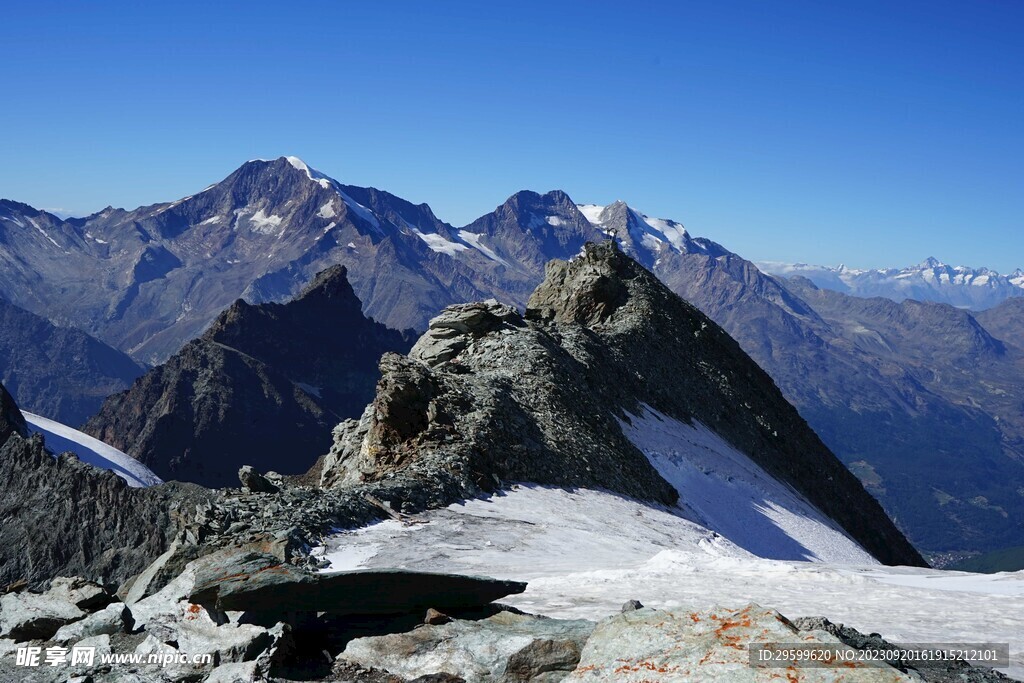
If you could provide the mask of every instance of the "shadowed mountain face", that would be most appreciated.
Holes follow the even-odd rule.
[[[0,378],[25,409],[69,425],[79,425],[98,410],[104,399],[112,393],[125,389],[145,370],[125,354],[76,329],[56,327],[47,320],[0,299]]]
[[[0,384],[0,445],[6,442],[8,438],[13,434],[18,434],[24,437],[27,433],[27,426],[24,418],[10,394],[2,384]]]
[[[776,479],[790,485],[883,563],[922,564],[921,558],[858,481],[827,449],[767,376],[719,326],[675,294],[611,242],[588,246],[577,259],[549,262],[546,278],[530,298],[525,317],[497,302],[452,306],[434,320],[407,357],[385,355],[376,399],[359,420],[348,420],[336,430],[334,447],[315,470],[325,486],[407,478],[411,481],[465,479],[463,487],[493,489],[500,480],[602,488],[666,504],[677,502],[678,494],[625,435],[623,426],[650,407],[683,423],[697,422],[718,435]]]
[[[202,337],[189,343],[166,362],[150,370],[127,391],[110,397],[84,430],[140,460],[165,480],[178,479],[214,486],[236,486],[239,467],[244,464],[288,474],[303,472],[330,444],[330,430],[341,419],[358,414],[371,396],[378,376],[375,364],[383,352],[408,350],[411,338],[365,318],[341,266],[322,272],[302,295],[288,304],[249,305],[240,300],[222,313]]]

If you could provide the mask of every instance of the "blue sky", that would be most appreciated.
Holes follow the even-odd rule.
[[[5,3],[0,59],[0,197],[85,214],[109,204],[128,207],[179,198],[222,178],[247,159],[293,154],[342,182],[380,187],[415,202],[428,202],[441,218],[459,226],[494,208],[516,189],[564,189],[579,203],[606,203],[620,198],[649,214],[679,220],[694,234],[710,237],[747,257],[862,266],[907,265],[929,256],[1008,271],[1024,263],[1024,3],[1013,0],[900,2],[487,2]]]

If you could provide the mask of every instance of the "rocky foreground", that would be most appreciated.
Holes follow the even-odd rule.
[[[495,682],[752,680],[867,681],[957,681],[965,683],[1009,680],[999,673],[958,664],[916,669],[856,663],[805,669],[788,659],[774,668],[750,667],[749,642],[800,643],[850,651],[868,648],[898,649],[874,634],[867,636],[822,618],[789,620],[775,611],[751,604],[738,608],[715,607],[694,611],[649,610],[635,600],[625,602],[621,613],[599,621],[552,619],[526,614],[491,601],[525,590],[525,584],[464,576],[392,571],[360,571],[316,575],[279,560],[264,547],[251,546],[215,552],[190,564],[158,592],[146,594],[162,565],[159,561],[115,594],[82,578],[58,578],[41,594],[10,585],[0,601],[0,680],[55,683],[59,681],[137,683],[339,680],[379,683],[485,681]]]

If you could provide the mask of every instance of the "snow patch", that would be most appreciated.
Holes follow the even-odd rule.
[[[323,205],[317,212],[317,216],[323,219],[327,219],[335,217],[337,215],[333,205],[333,200]]]
[[[30,224],[40,233],[56,247],[60,248],[60,245],[31,217],[26,217]]]
[[[424,233],[407,223],[406,224],[412,232],[426,243],[431,250],[436,252],[454,256],[459,252],[468,250],[470,248],[463,244],[450,241],[438,234],[432,233]]]
[[[578,209],[590,223],[596,226],[600,226],[601,222],[600,218],[602,213],[606,207],[592,204],[577,205]]]
[[[492,249],[485,245],[482,241],[483,234],[470,232],[465,230],[459,230],[457,234],[460,240],[461,240],[480,252],[489,259],[506,266],[510,266],[508,262],[497,255]]]
[[[55,453],[71,451],[77,455],[81,461],[100,468],[113,471],[125,480],[131,487],[144,487],[162,483],[161,479],[144,465],[126,454],[90,436],[63,424],[38,415],[22,411],[31,432],[43,434],[47,447]]]
[[[223,220],[223,216],[213,216],[202,221],[199,225],[206,225],[217,224]]]
[[[687,425],[642,403],[641,416],[628,415],[629,421],[619,420],[625,436],[646,455],[656,470],[680,493],[680,506],[686,515],[704,527],[719,533],[757,556],[769,559],[823,561],[848,564],[872,564],[877,562],[833,522],[790,487],[781,483],[715,433],[699,422]]]
[[[563,221],[560,217],[556,216],[546,216],[546,222],[550,225],[556,227],[563,225]]]
[[[263,234],[274,234],[282,222],[282,217],[266,214],[263,209],[260,209],[249,218],[253,231]]]

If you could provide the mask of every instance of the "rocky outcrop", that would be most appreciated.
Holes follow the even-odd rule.
[[[460,620],[441,625],[421,627],[405,633],[359,638],[349,642],[339,659],[368,667],[375,667],[409,678],[425,675],[445,673],[458,676],[468,681],[490,681],[505,683],[560,680],[576,668],[584,645],[594,628],[593,622],[581,620],[555,620],[503,611],[480,621]]]
[[[323,486],[377,483],[395,490],[413,482],[444,482],[463,495],[498,488],[502,480],[603,488],[645,500],[673,504],[679,495],[624,436],[618,420],[637,413],[641,402],[683,422],[696,420],[718,434],[776,478],[792,486],[883,563],[923,565],[923,561],[854,476],[845,469],[782,396],[772,381],[720,327],[660,283],[654,276],[609,243],[587,246],[579,258],[549,263],[546,278],[531,297],[525,316],[495,302],[449,308],[434,320],[407,357],[385,355],[376,398],[360,418],[338,425],[332,450],[316,467]]]
[[[300,297],[287,304],[250,305],[240,300],[226,310],[200,338],[189,343],[165,363],[149,371],[127,391],[110,397],[86,426],[84,431],[140,460],[165,480],[175,479],[222,487],[236,485],[239,468],[243,465],[290,474],[303,472],[328,448],[330,428],[341,419],[359,414],[371,396],[378,376],[376,364],[383,352],[407,350],[412,340],[364,317],[342,267],[334,267],[322,273]]]
[[[623,613],[600,622],[584,647],[578,667],[564,680],[568,682],[601,681],[612,680],[638,683],[653,680],[677,681],[698,680],[727,680],[744,681],[767,680],[772,673],[788,680],[902,682],[914,680],[889,666],[861,663],[809,670],[804,674],[789,659],[786,665],[762,669],[750,666],[749,643],[799,643],[838,647],[844,645],[840,640],[824,632],[801,633],[784,617],[773,610],[751,604],[739,610],[716,608],[691,612],[679,612],[645,609]]]
[[[0,584],[24,579],[34,586],[46,584],[55,576],[78,575],[105,585],[116,585],[144,568],[165,551],[185,521],[195,516],[197,507],[208,507],[217,494],[191,485],[167,484],[146,488],[132,488],[115,473],[86,465],[69,453],[56,458],[48,453],[40,437],[25,439],[15,433],[0,450],[0,516],[5,521],[0,527]]]
[[[188,596],[189,601],[220,610],[275,613],[294,612],[324,612],[335,615],[401,614],[424,611],[432,607],[455,610],[477,607],[509,595],[524,592],[526,583],[455,575],[398,570],[378,571],[355,571],[324,574],[315,574],[285,563],[275,557],[250,551],[241,553],[218,552],[198,563],[194,585]]]

